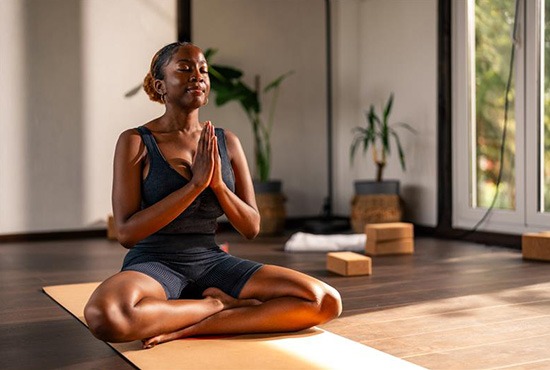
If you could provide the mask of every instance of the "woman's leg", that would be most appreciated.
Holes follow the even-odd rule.
[[[281,332],[297,331],[327,322],[337,317],[341,313],[342,307],[339,294],[335,289],[316,279],[296,271],[277,266],[266,265],[256,272],[245,285],[240,295],[240,299],[256,299],[262,304],[225,309],[195,324],[174,332],[157,336],[143,342],[146,348],[156,344],[180,338],[200,335]],[[209,289],[204,293],[221,300],[228,296],[216,289]]]
[[[196,323],[222,310],[237,304],[238,300],[221,300],[214,297],[208,297],[198,300],[167,300],[165,292],[160,283],[147,275],[134,271],[123,271],[111,277],[105,281],[94,291],[85,308],[84,315],[91,332],[99,339],[111,342],[123,342],[146,338],[165,333],[169,333]]]

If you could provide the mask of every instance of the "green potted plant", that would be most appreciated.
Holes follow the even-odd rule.
[[[399,180],[384,180],[383,175],[387,160],[391,152],[391,140],[395,142],[402,170],[406,171],[405,157],[399,136],[393,126],[399,126],[415,134],[415,129],[405,123],[398,123],[390,125],[389,121],[393,105],[394,96],[392,92],[379,116],[373,104],[366,113],[366,126],[358,126],[353,129],[354,135],[350,149],[350,163],[354,161],[356,152],[360,147],[365,156],[370,147],[373,161],[377,167],[376,180],[359,180],[354,183],[355,193],[352,203],[352,211],[351,220],[352,228],[357,232],[364,232],[365,225],[369,223],[401,221],[402,216],[402,207],[399,195]]]
[[[388,157],[391,153],[391,138],[395,142],[402,171],[406,171],[405,156],[398,133],[393,126],[398,126],[404,128],[413,133],[416,133],[414,129],[406,123],[398,123],[390,125],[389,120],[393,106],[394,96],[392,92],[382,111],[382,115],[378,114],[373,104],[371,104],[369,109],[366,113],[366,125],[353,128],[354,135],[350,149],[350,162],[353,163],[357,150],[361,147],[365,155],[370,147],[372,158],[377,170],[375,181],[367,181],[363,180],[357,181],[355,185],[357,193],[361,193],[367,188],[371,188],[370,192],[379,193],[399,193],[399,180],[384,180],[383,175]]]
[[[261,229],[263,234],[276,234],[282,232],[285,215],[284,206],[285,197],[282,193],[282,181],[271,179],[271,163],[272,159],[271,142],[271,135],[274,124],[275,110],[281,84],[293,71],[286,72],[269,83],[262,90],[259,75],[255,76],[255,85],[253,89],[244,82],[242,71],[233,67],[215,64],[210,62],[217,49],[206,49],[205,56],[209,63],[209,73],[211,81],[211,90],[216,94],[215,105],[221,106],[233,101],[238,102],[246,114],[252,129],[254,140],[254,161],[255,165],[254,186],[257,196],[258,206],[262,215],[262,222]],[[262,95],[270,94],[270,102],[266,120],[262,113]]]

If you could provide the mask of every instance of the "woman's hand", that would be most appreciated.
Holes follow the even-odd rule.
[[[222,169],[221,158],[219,154],[217,137],[214,137],[213,150],[214,162],[214,166],[212,178],[209,186],[213,189],[213,190],[225,185],[222,174]]]
[[[217,198],[226,216],[232,225],[244,236],[248,238],[253,238],[258,234],[260,226],[260,217],[257,208],[252,181],[245,155],[239,140],[234,134],[226,130],[225,133],[225,140],[227,149],[235,179],[235,192],[231,191],[223,182],[221,172],[221,160],[217,151],[217,141],[213,142],[216,148],[215,165],[210,186]]]
[[[202,189],[208,187],[211,182],[213,176],[215,165],[215,154],[217,155],[217,150],[216,139],[214,133],[214,129],[211,123],[208,120],[201,132],[196,152],[191,166],[192,176],[191,182]]]

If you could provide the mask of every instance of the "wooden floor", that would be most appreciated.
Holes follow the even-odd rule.
[[[315,276],[336,287],[342,295],[344,303],[343,315],[323,328],[430,369],[550,369],[550,263],[522,261],[521,251],[461,242],[422,238],[416,238],[416,253],[411,256],[374,257],[373,262],[373,275],[368,277],[340,277],[325,271],[325,253],[284,253],[282,248],[286,238],[261,238],[254,241],[244,241],[234,234],[220,234],[218,242],[229,241],[232,254],[262,262],[287,266]],[[125,250],[116,243],[100,239],[56,241],[0,244],[0,369],[132,369],[130,365],[104,343],[93,338],[86,328],[59,307],[41,291],[41,286],[98,281],[117,271]]]

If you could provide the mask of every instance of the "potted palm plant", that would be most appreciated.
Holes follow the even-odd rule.
[[[362,147],[362,151],[365,156],[370,148],[372,159],[376,167],[376,180],[361,180],[355,181],[355,194],[352,204],[352,227],[358,232],[363,232],[365,223],[376,222],[386,222],[399,221],[402,216],[402,209],[399,194],[399,180],[384,180],[383,175],[387,160],[391,152],[391,142],[393,138],[397,151],[402,170],[406,171],[405,157],[399,136],[394,126],[401,127],[415,134],[414,129],[406,123],[397,123],[390,126],[389,122],[394,100],[394,96],[392,92],[385,105],[382,109],[382,115],[378,114],[373,104],[366,113],[366,126],[358,126],[353,129],[354,135],[350,149],[350,162],[353,163],[357,150]]]
[[[275,110],[281,84],[293,71],[286,72],[269,83],[262,89],[259,75],[255,75],[255,87],[250,87],[244,82],[242,71],[233,67],[210,63],[210,62],[217,49],[206,49],[205,56],[209,62],[209,73],[211,81],[211,90],[216,94],[215,105],[221,106],[233,101],[238,102],[244,111],[251,125],[254,139],[254,161],[255,165],[254,180],[254,186],[257,196],[258,207],[262,216],[261,234],[276,234],[281,232],[284,226],[285,211],[284,206],[285,197],[282,193],[282,181],[271,179],[271,163],[272,159],[271,142],[271,135],[274,124]],[[270,94],[270,102],[266,120],[262,113],[262,94],[266,96]]]
[[[383,175],[388,157],[391,153],[390,144],[392,137],[397,148],[400,164],[403,171],[406,171],[405,156],[398,133],[389,122],[391,112],[393,105],[394,97],[393,92],[384,106],[381,117],[377,112],[373,104],[366,113],[366,120],[367,124],[364,126],[358,126],[353,129],[354,135],[350,149],[350,161],[353,163],[357,149],[362,148],[365,155],[370,147],[372,158],[377,170],[375,181],[366,181],[362,180],[356,182],[356,191],[363,189],[362,184],[372,184],[372,189],[378,193],[399,193],[399,184],[398,180],[384,180]],[[396,123],[395,125],[404,128],[413,133],[415,133],[414,129],[406,123]]]

